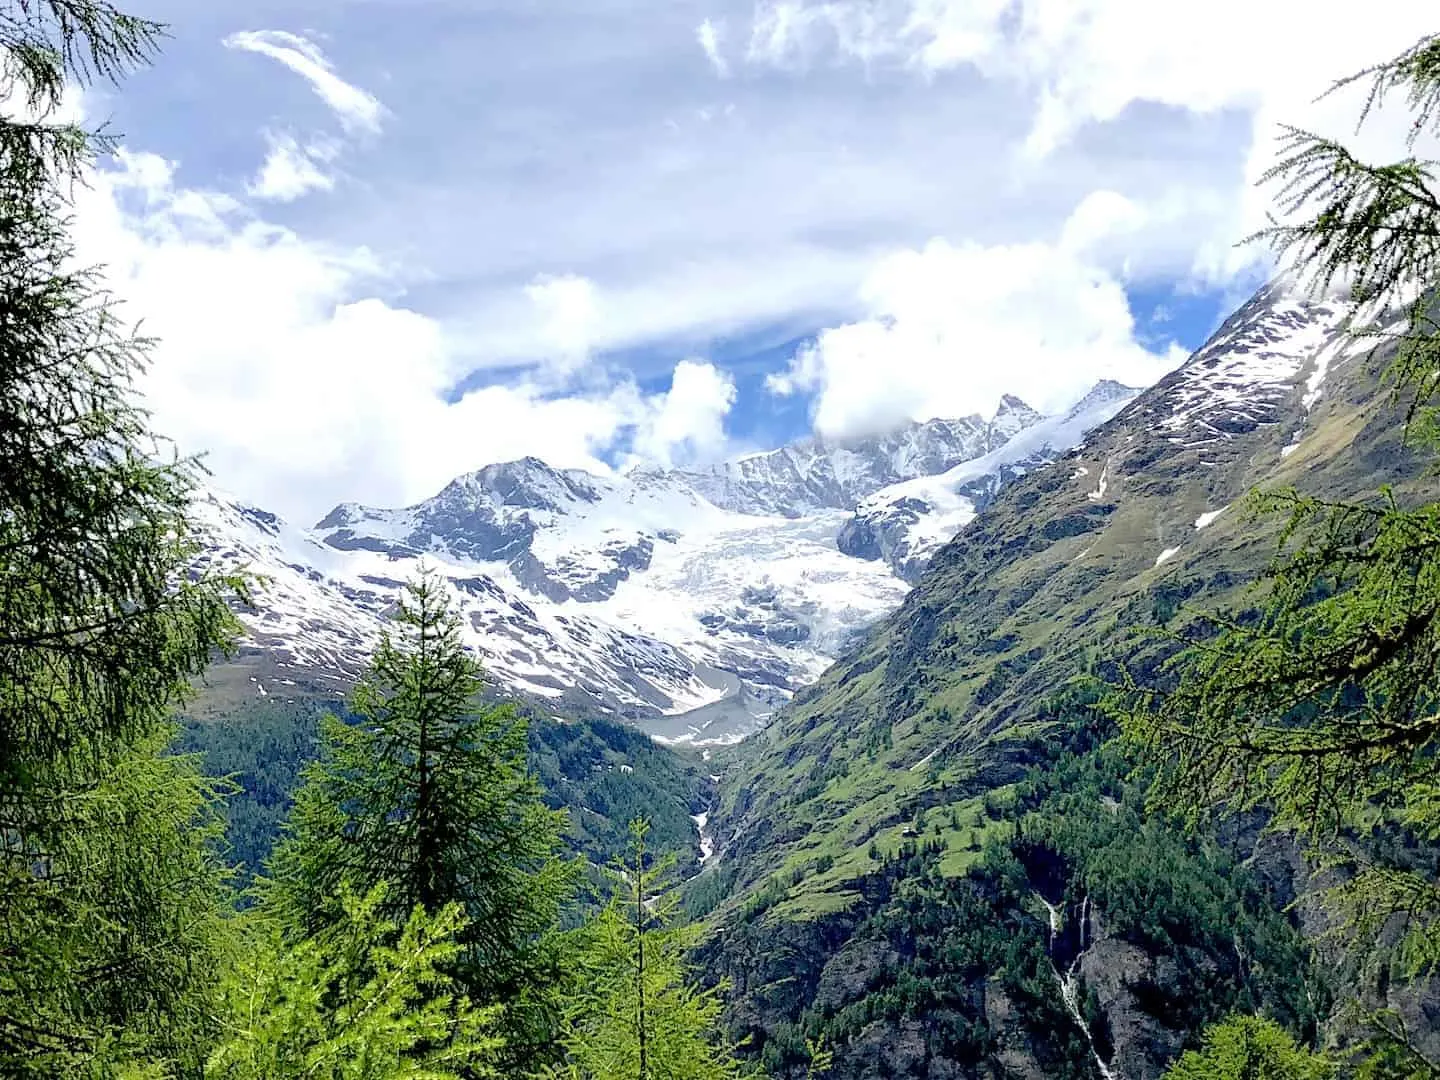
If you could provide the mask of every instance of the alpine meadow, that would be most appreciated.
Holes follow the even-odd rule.
[[[1357,15],[1292,4],[1282,28],[1262,13],[1174,4],[1175,30],[1127,0],[791,0],[505,5],[426,0],[187,6],[168,0],[0,0],[0,1078],[110,1080],[1440,1080],[1440,163],[1440,36],[1403,0]]]

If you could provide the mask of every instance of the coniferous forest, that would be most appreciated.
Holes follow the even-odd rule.
[[[1264,237],[1317,290],[1344,288],[1362,313],[1347,331],[1365,344],[1411,471],[1397,487],[1332,498],[1271,486],[1252,495],[1248,523],[1271,553],[1246,588],[1209,607],[1161,595],[1033,698],[1013,737],[961,729],[933,667],[996,652],[971,701],[998,701],[1042,662],[1043,649],[979,638],[946,599],[901,613],[927,651],[866,661],[862,645],[769,731],[704,763],[675,755],[614,720],[560,723],[488,685],[439,572],[410,580],[342,709],[270,704],[197,720],[191,709],[207,668],[235,652],[264,578],[196,568],[203,539],[192,507],[205,467],[171,450],[133,386],[154,344],[131,330],[99,269],[76,265],[69,227],[74,192],[110,137],[59,120],[65,86],[123,82],[164,44],[164,28],[95,0],[0,4],[9,111],[0,122],[0,1077],[242,1080],[519,1077],[666,1080],[754,1076],[1113,1077],[1406,1080],[1440,1076],[1440,875],[1440,505],[1435,486],[1440,376],[1440,189],[1429,161],[1368,164],[1341,144],[1291,129],[1269,177],[1279,216]],[[1440,36],[1356,77],[1412,110],[1415,136],[1440,133]],[[912,716],[961,733],[902,773],[908,786],[868,820],[845,817],[867,798]],[[695,860],[689,811],[706,804],[729,834],[726,858]],[[920,591],[973,586],[958,546]],[[883,692],[879,711],[846,713],[853,695]]]

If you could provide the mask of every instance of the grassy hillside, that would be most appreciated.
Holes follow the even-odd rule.
[[[1246,846],[1226,855],[1148,819],[1114,764],[1086,758],[1104,732],[1087,678],[1150,665],[1170,647],[1157,631],[1184,619],[1184,607],[1243,607],[1246,587],[1274,555],[1278,521],[1252,521],[1237,504],[1252,487],[1290,485],[1321,496],[1362,496],[1393,483],[1402,496],[1424,480],[1400,444],[1400,416],[1379,383],[1387,358],[1328,339],[1326,380],[1311,380],[1315,358],[1288,384],[1253,388],[1218,379],[1238,357],[1262,365],[1289,329],[1263,293],[1219,331],[1214,348],[1154,387],[1067,457],[1016,482],[939,555],[904,606],[740,752],[726,770],[714,819],[722,857],[690,885],[689,902],[718,928],[708,961],[736,982],[735,1020],[779,1075],[800,1075],[803,1039],[822,1033],[836,1044],[839,1076],[1099,1076],[1096,1052],[1128,1078],[1155,1076],[1215,1009],[1241,1005],[1283,1015],[1302,1035],[1325,1000],[1313,983],[1295,913],[1278,914],[1293,897],[1300,866],[1293,853],[1269,848],[1245,871]],[[1040,899],[1067,912],[1060,921],[1088,941],[1075,1016],[1050,969],[1072,959]],[[913,926],[913,949],[894,929]]]
[[[909,599],[862,647],[839,661],[742,754],[725,776],[716,822],[724,856],[741,886],[802,872],[790,895],[797,913],[835,909],[852,898],[846,884],[874,868],[869,848],[897,849],[916,811],[942,802],[972,823],[982,799],[997,799],[1056,734],[1055,692],[1074,679],[1121,659],[1138,664],[1162,647],[1153,632],[1175,621],[1185,604],[1211,609],[1244,602],[1244,587],[1274,555],[1276,521],[1252,521],[1237,504],[1254,485],[1294,485],[1305,491],[1336,497],[1372,493],[1385,483],[1417,483],[1419,469],[1399,448],[1399,416],[1378,386],[1384,358],[1358,356],[1331,374],[1326,395],[1307,416],[1299,385],[1279,418],[1198,446],[1171,438],[1161,427],[1178,391],[1173,375],[1093,435],[1084,448],[1016,483],[939,555]],[[976,857],[969,824],[945,837],[944,867],[958,873]],[[1226,507],[1201,529],[1195,521]]]

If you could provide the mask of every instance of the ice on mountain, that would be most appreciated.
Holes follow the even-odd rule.
[[[838,539],[842,551],[860,558],[883,559],[912,582],[930,559],[976,515],[1008,481],[1055,459],[1081,443],[1086,433],[1115,416],[1141,391],[1105,379],[1065,413],[1031,422],[991,451],[940,474],[889,486],[862,502]],[[1007,399],[1011,416],[1039,416],[1017,399]]]

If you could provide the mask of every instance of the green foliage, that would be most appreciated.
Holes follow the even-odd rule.
[[[24,784],[32,770],[61,766],[79,768],[108,745],[144,734],[173,704],[186,678],[202,668],[233,629],[221,589],[237,583],[180,575],[198,549],[185,513],[197,471],[193,461],[160,462],[155,438],[134,398],[131,381],[144,366],[150,342],[128,334],[94,271],[72,269],[72,251],[55,186],[15,176],[7,156],[13,123],[0,121],[0,432],[0,660],[0,780]],[[49,101],[53,93],[33,82],[43,49],[38,45],[6,54],[13,90]],[[0,48],[43,29],[47,16],[97,5],[47,0],[32,19],[0,20]],[[110,33],[113,50],[120,28],[82,21],[81,37]],[[85,50],[103,56],[108,46],[97,36]],[[44,63],[60,63],[73,43]]]
[[[50,182],[70,180],[93,153],[112,144],[102,133],[88,132],[55,117],[67,85],[87,86],[97,80],[114,82],[152,59],[164,27],[155,22],[126,14],[102,0],[7,0],[0,12],[0,85],[7,99],[19,106],[0,120],[0,174],[28,188]]]
[[[319,719],[323,704],[310,698],[290,702],[264,697],[241,707],[226,708],[220,716],[205,720],[187,719],[178,746],[200,757],[204,773],[233,784],[234,789],[220,808],[226,822],[221,849],[225,860],[235,867],[238,885],[244,887],[264,865],[289,814],[293,790],[303,769],[319,752]]]
[[[529,724],[531,765],[543,787],[547,806],[569,811],[567,838],[572,849],[597,867],[606,867],[626,854],[629,844],[629,822],[642,817],[651,825],[646,842],[657,853],[674,855],[681,870],[692,870],[695,865],[695,828],[689,814],[703,804],[700,768],[628,724],[599,717],[562,722],[546,717],[532,717]]]
[[[1395,950],[1407,973],[1440,969],[1440,888],[1432,860],[1416,846],[1440,841],[1440,789],[1433,776],[1440,731],[1440,502],[1403,506],[1386,490],[1376,502],[1332,502],[1281,491],[1254,497],[1257,510],[1288,514],[1280,555],[1264,583],[1258,613],[1244,619],[1214,617],[1193,625],[1157,683],[1135,687],[1119,706],[1128,736],[1157,767],[1154,801],[1196,821],[1215,811],[1265,807],[1276,827],[1302,834],[1319,860],[1343,868],[1344,884],[1330,895],[1344,919],[1338,931],[1364,949],[1379,945],[1385,925],[1398,916],[1407,926]],[[1409,159],[1382,167],[1362,163],[1337,143],[1291,129],[1284,155],[1265,179],[1280,182],[1285,220],[1263,233],[1321,287],[1340,280],[1366,305],[1352,330],[1395,352],[1390,371],[1398,392],[1410,394],[1410,441],[1433,453],[1440,445],[1432,402],[1440,373],[1440,335],[1432,315],[1440,269],[1440,204],[1430,163]],[[1415,114],[1414,134],[1440,128],[1440,39],[1430,35],[1399,56],[1343,82],[1373,79],[1364,115],[1386,95],[1403,90]],[[1387,842],[1398,834],[1409,839],[1411,851]]]
[[[1299,1046],[1291,1036],[1272,1021],[1258,1017],[1237,1016],[1228,1019],[1207,1031],[1202,1049],[1186,1052],[1165,1074],[1165,1080],[1329,1080],[1337,1073],[1334,1063]]]
[[[24,830],[27,862],[10,849],[0,868],[0,1066],[6,1076],[73,1076],[87,1069],[104,1070],[141,1053],[193,1067],[208,1026],[208,996],[217,968],[226,953],[222,873],[205,840],[216,831],[213,785],[198,775],[193,759],[165,756],[168,731],[159,727],[154,734],[104,759],[81,783],[28,791],[8,805],[30,815]]]
[[[1312,970],[1310,951],[1289,918],[1277,910],[1276,898],[1263,890],[1220,846],[1204,835],[1188,834],[1143,812],[1145,785],[1125,780],[1126,763],[1113,747],[1104,747],[1086,754],[1064,756],[1020,786],[1016,809],[1023,814],[1016,853],[1032,869],[1058,857],[1067,869],[1066,897],[1086,899],[1103,913],[1107,932],[1173,960],[1171,985],[1156,989],[1152,1007],[1174,1025],[1196,1031],[1226,1011],[1267,1009],[1291,1029],[1313,1037],[1329,994]]]
[[[329,1080],[446,1080],[494,1075],[489,1067],[501,1045],[493,1030],[497,1010],[474,1009],[447,972],[457,955],[465,921],[458,905],[446,905],[430,916],[418,905],[400,926],[383,916],[386,886],[380,884],[362,899],[343,887],[338,898],[339,919],[324,930],[297,943],[289,940],[269,919],[255,919],[235,969],[227,977],[219,998],[220,1032],[206,1063],[205,1075],[216,1080],[272,1080],[276,1078],[323,1077]]]
[[[1356,1080],[1433,1080],[1440,1072],[1440,1063],[1428,1058],[1417,1045],[1416,1036],[1425,1033],[1409,1029],[1400,1015],[1392,1009],[1372,1010],[1361,1018],[1360,1030],[1367,1035],[1350,1056]]]
[[[824,1038],[844,1076],[873,1075],[888,1059],[863,1056],[904,1032],[917,1060],[944,1061],[984,1076],[1002,1046],[1019,1038],[1043,1075],[1090,1080],[1093,1074],[1092,1044],[1107,1057],[1110,1037],[1105,1009],[1116,1004],[1081,986],[1082,1028],[1060,999],[1057,971],[1067,970],[1085,944],[1081,926],[1103,925],[1106,938],[1140,948],[1164,974],[1136,982],[1134,1007],[1165,1029],[1196,1033],[1232,1010],[1264,1009],[1304,1036],[1312,1038],[1328,1000],[1297,929],[1268,894],[1218,846],[1144,814],[1144,786],[1125,780],[1126,764],[1112,749],[1092,748],[1091,714],[1080,710],[1073,718],[1076,750],[1037,762],[1007,801],[996,800],[986,830],[990,839],[976,863],[960,876],[943,874],[937,846],[924,838],[904,844],[854,887],[861,899],[831,926],[816,923],[813,942],[793,940],[801,930],[776,918],[734,919],[705,955],[749,990],[739,1003],[744,1015],[765,1016],[754,1050],[769,1075],[804,1076],[807,1039]],[[1063,929],[1052,935],[1040,897],[1056,907]],[[830,959],[821,944],[842,933],[845,946]],[[998,1019],[991,1004],[1001,997],[1009,1002],[1008,1019]],[[750,898],[758,906],[769,897],[761,891]]]
[[[341,915],[336,900],[344,886],[358,893],[385,882],[384,914],[399,920],[417,905],[431,914],[450,903],[459,904],[466,918],[455,970],[473,1001],[507,1004],[506,1034],[517,1053],[546,1039],[546,1005],[558,961],[545,939],[572,887],[572,869],[558,858],[563,815],[545,808],[538,784],[526,769],[526,727],[511,706],[480,706],[480,667],[461,647],[458,618],[447,608],[443,583],[431,574],[408,585],[395,618],[401,637],[385,636],[350,702],[354,724],[327,717],[322,723],[322,756],[306,770],[285,836],[275,850],[262,891],[269,911],[307,934],[321,930]]]
[[[670,862],[647,865],[646,825],[638,820],[632,826],[629,860],[617,867],[617,894],[596,919],[575,935],[580,956],[575,971],[575,989],[566,1006],[563,1042],[566,1060],[546,1075],[581,1080],[717,1080],[740,1075],[738,1062],[719,1034],[722,1003],[717,990],[700,988],[689,981],[685,957],[698,939],[699,926],[674,923],[675,898],[665,891],[664,877]]]
[[[89,0],[42,0],[0,12],[5,95],[30,115],[0,118],[0,686],[0,1069],[16,1076],[69,1076],[116,1071],[127,1061],[163,1058],[179,1069],[194,1065],[207,1021],[205,1003],[223,943],[221,871],[208,852],[213,786],[199,776],[192,761],[166,756],[171,711],[215,650],[229,644],[234,627],[226,600],[238,583],[189,573],[197,546],[188,523],[188,503],[198,469],[193,461],[165,461],[131,388],[150,343],[127,332],[95,272],[75,268],[65,221],[64,187],[94,144],[82,131],[51,121],[64,81],[114,77],[145,58],[157,28]]]
[[[650,843],[656,851],[675,854],[682,868],[694,867],[695,829],[688,813],[705,799],[700,769],[680,755],[656,743],[632,726],[598,717],[561,720],[519,704],[529,733],[529,766],[543,788],[546,806],[569,813],[564,839],[571,852],[602,868],[625,853],[628,821],[639,815],[653,821]],[[242,885],[265,863],[286,821],[301,773],[320,751],[319,726],[327,701],[312,696],[286,700],[276,696],[205,705],[204,716],[187,719],[180,746],[187,751],[202,754],[206,774],[234,782],[236,790],[222,806],[226,824],[223,853],[237,867]]]

